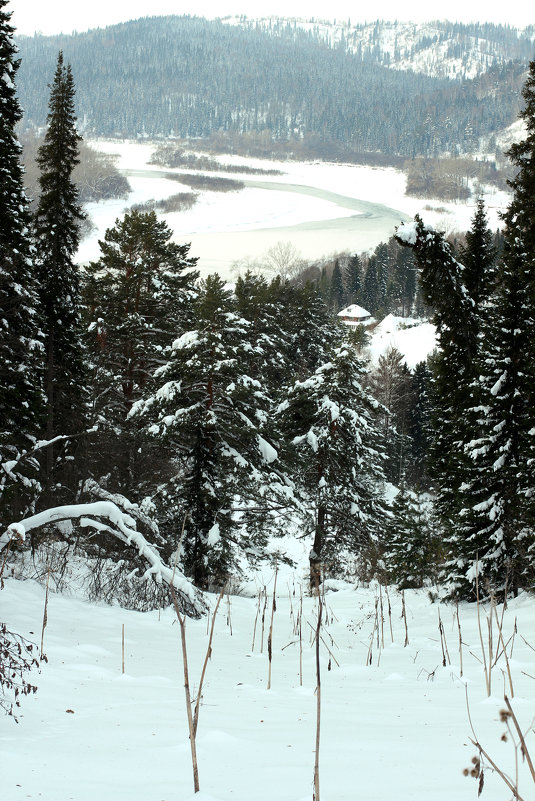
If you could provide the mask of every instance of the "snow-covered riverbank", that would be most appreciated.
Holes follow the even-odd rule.
[[[369,250],[390,237],[399,223],[419,213],[430,223],[448,230],[467,230],[474,210],[473,204],[434,203],[405,196],[405,175],[398,170],[316,162],[270,162],[222,155],[219,160],[228,164],[243,165],[280,170],[282,175],[254,177],[225,173],[225,177],[236,177],[246,184],[244,190],[224,193],[202,192],[196,205],[191,210],[163,215],[178,242],[191,242],[191,255],[199,257],[199,267],[203,275],[216,271],[226,277],[231,277],[230,268],[233,262],[246,259],[258,260],[278,241],[290,241],[305,259],[313,260],[339,252]],[[105,152],[118,154],[117,167],[130,173],[129,178],[133,191],[127,200],[111,201],[90,205],[87,210],[98,229],[82,243],[78,256],[81,262],[97,259],[99,254],[98,240],[128,206],[151,199],[163,199],[187,188],[163,176],[174,171],[147,164],[156,145],[144,142],[97,141],[90,144]],[[498,212],[507,201],[504,194],[487,198],[490,226],[498,226]]]

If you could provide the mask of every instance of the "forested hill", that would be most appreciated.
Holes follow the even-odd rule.
[[[78,117],[86,133],[109,136],[156,136],[205,137],[219,131],[242,133],[267,131],[273,139],[293,139],[351,149],[357,152],[377,152],[400,156],[435,155],[443,151],[468,151],[476,147],[479,137],[503,128],[516,118],[527,64],[521,60],[495,65],[476,79],[460,82],[405,70],[393,70],[327,41],[323,35],[287,26],[278,31],[188,17],[148,18],[70,36],[18,38],[22,63],[18,75],[18,88],[27,124],[42,125],[46,118],[47,86],[60,48],[72,66],[77,88]]]

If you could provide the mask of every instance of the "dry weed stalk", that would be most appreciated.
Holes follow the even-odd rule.
[[[47,625],[48,619],[47,608],[48,610],[49,585],[50,575],[51,571],[49,566],[47,569],[47,576],[45,592],[45,598],[43,614],[42,630],[41,637],[40,658],[43,659],[44,655],[44,635],[45,629]]]
[[[405,627],[405,638],[404,647],[407,647],[409,644],[409,640],[408,629],[406,609],[405,600],[404,590],[402,590],[402,612],[401,617],[403,618]]]
[[[393,632],[392,619],[392,615],[391,604],[387,585],[385,585],[385,590],[387,598],[388,604],[388,609],[389,623],[391,638],[391,642],[394,643]]]
[[[303,608],[303,588],[301,584],[300,591],[300,603],[298,617],[299,650],[299,665],[300,687],[303,683],[303,653],[302,630]]]
[[[261,648],[260,653],[263,653],[264,634],[265,626],[265,618],[267,607],[267,588],[268,587],[264,586],[264,602],[262,611],[261,624]]]
[[[459,645],[460,669],[460,676],[463,677],[463,664],[462,637],[460,620],[459,613],[459,605],[456,601],[456,614],[458,631]]]
[[[186,636],[186,617],[180,611],[176,594],[173,584],[171,582],[170,587],[173,603],[180,627],[183,661],[184,683],[186,706],[192,762],[194,789],[194,793],[199,792],[199,785],[198,766],[196,750],[196,741],[193,717],[191,696],[189,682],[189,677]]]
[[[225,592],[226,585],[224,585],[220,591],[212,617],[209,639],[206,653],[202,669],[194,712],[193,727],[194,736],[196,737],[203,684],[208,662],[212,655],[212,643],[216,616],[222,599]]]
[[[479,741],[474,728],[471,716],[468,698],[468,688],[465,686],[467,712],[470,726],[473,736],[470,740],[479,751],[479,758],[475,757],[472,761],[477,767],[471,770],[465,769],[465,775],[471,775],[479,779],[479,790],[478,795],[480,795],[483,788],[483,766],[485,760],[503,781],[512,793],[515,801],[525,801],[518,791],[518,751],[520,750],[522,760],[527,763],[533,783],[535,784],[535,770],[526,741],[526,733],[522,732],[518,720],[506,694],[503,698],[507,708],[500,710],[500,720],[506,724],[508,733],[513,743],[515,752],[515,769],[516,775],[514,781],[508,776],[490,756]],[[533,730],[533,720],[527,730]],[[503,734],[502,740],[507,740],[507,734]],[[515,731],[518,738],[518,742],[515,736]]]
[[[487,660],[481,624],[481,607],[479,591],[479,577],[478,562],[476,558],[476,595],[477,613],[478,629],[483,659],[483,663],[486,687],[488,698],[491,694],[491,687],[492,655],[491,640],[490,629],[489,632],[489,663],[487,666]]]
[[[272,656],[273,657],[272,642],[274,615],[276,610],[276,591],[278,572],[278,565],[275,563],[275,571],[273,595],[272,602],[272,606],[270,626],[268,636],[268,660],[269,660],[267,689],[269,690],[271,686]]]
[[[323,597],[319,590],[319,586],[316,586],[318,601],[318,612],[315,637],[316,681],[316,732],[315,753],[314,776],[314,784],[313,801],[320,801],[319,766],[320,732],[321,726],[321,681],[320,658],[320,644],[321,630],[323,611]]]
[[[257,607],[254,626],[251,651],[254,652],[257,624],[261,606],[263,595],[265,587],[259,590]]]
[[[443,667],[446,667],[446,664],[451,664],[447,644],[445,632],[443,624],[440,613],[440,608],[437,609],[438,615],[438,625],[441,641],[441,645],[443,661]]]

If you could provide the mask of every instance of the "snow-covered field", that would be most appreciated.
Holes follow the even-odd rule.
[[[506,728],[499,717],[505,691],[511,695],[502,646],[494,620],[492,654],[502,654],[492,670],[491,696],[487,697],[475,605],[461,604],[462,666],[455,607],[430,602],[427,591],[406,591],[408,645],[402,617],[402,596],[395,591],[336,582],[326,596],[327,621],[322,631],[320,781],[322,801],[470,801],[477,798],[477,781],[462,774],[477,753],[467,714],[466,691],[474,729],[482,745],[501,768],[516,776],[514,740],[500,740]],[[173,609],[139,613],[51,593],[44,647],[49,661],[34,678],[39,687],[37,694],[23,699],[19,725],[8,717],[0,717],[1,801],[194,801],[179,631]],[[200,790],[195,801],[312,801],[315,745],[316,698],[315,650],[311,642],[318,604],[305,594],[303,601],[303,667],[300,681],[297,623],[301,589],[306,586],[306,543],[297,570],[284,567],[278,575],[276,611],[274,617],[271,689],[267,690],[268,668],[267,639],[274,579],[271,568],[249,579],[241,595],[223,599],[216,622],[213,649],[204,685],[197,738]],[[525,594],[510,603],[503,617],[503,632],[513,680],[513,707],[534,753],[533,730],[535,677],[535,603]],[[34,582],[9,579],[0,593],[2,616],[10,628],[39,643],[45,590]],[[195,697],[208,640],[207,619],[187,622],[190,685]],[[512,795],[500,778],[485,767],[483,800],[507,801]],[[534,785],[517,751],[520,797],[533,798]],[[268,599],[264,631],[257,610],[256,590],[266,582]],[[125,673],[120,672],[122,624],[126,631]],[[488,649],[487,608],[482,613],[483,639]],[[443,623],[446,652],[442,650],[438,616]]]
[[[163,216],[178,242],[191,242],[191,255],[199,257],[199,268],[203,275],[216,271],[226,277],[232,277],[231,266],[235,261],[262,259],[268,249],[280,241],[290,241],[305,258],[312,260],[344,251],[367,251],[389,238],[399,223],[420,213],[425,221],[447,231],[468,229],[474,210],[473,203],[439,203],[405,196],[405,175],[394,169],[314,162],[277,162],[221,156],[223,163],[281,170],[280,176],[255,176],[218,172],[219,177],[235,177],[247,183],[242,191],[222,193],[210,191],[202,193],[197,204],[190,210]],[[162,199],[189,188],[162,176],[174,171],[147,164],[156,145],[145,142],[97,141],[90,144],[105,152],[118,155],[118,168],[139,173],[129,177],[133,190],[128,199],[90,204],[87,210],[97,227],[96,231],[82,243],[78,256],[82,263],[99,257],[98,239],[130,205],[152,199]],[[498,226],[498,213],[508,201],[505,195],[497,193],[486,198],[491,228]]]

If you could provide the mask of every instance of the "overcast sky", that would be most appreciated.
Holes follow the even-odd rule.
[[[357,0],[149,0],[50,0],[11,0],[6,10],[13,10],[12,22],[18,33],[31,34],[38,32],[48,34],[86,30],[149,15],[182,14],[217,17],[240,13],[253,17],[272,15],[291,17],[330,19],[337,18],[357,22],[372,21],[377,19],[421,22],[434,19],[446,19],[465,22],[473,21],[502,23],[522,27],[535,23],[535,15],[531,0],[511,0],[507,2],[492,0],[450,0],[446,3],[427,3],[416,0],[379,0],[360,4]]]

